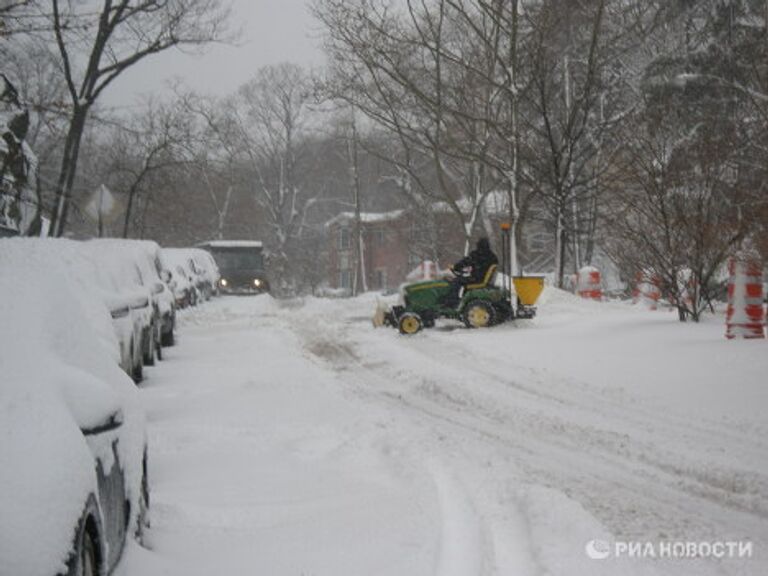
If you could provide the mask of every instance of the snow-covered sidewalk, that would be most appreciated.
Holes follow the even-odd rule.
[[[370,327],[373,298],[279,303],[268,297],[220,299],[183,316],[179,343],[151,373],[141,392],[149,418],[153,524],[147,550],[131,545],[117,576],[168,574],[370,575],[717,574],[765,574],[768,570],[768,395],[766,342],[726,342],[719,323],[680,327],[669,313],[640,311],[624,305],[582,302],[552,290],[545,294],[537,320],[478,332],[459,329],[448,323],[410,338]],[[675,542],[751,542],[752,558],[648,558],[649,543],[657,553]],[[644,544],[644,558],[614,557],[621,542]],[[591,558],[584,547],[592,540],[606,543],[612,555],[602,561]]]

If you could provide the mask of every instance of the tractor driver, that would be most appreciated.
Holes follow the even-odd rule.
[[[494,265],[498,264],[498,260],[491,248],[488,238],[482,236],[477,242],[475,249],[467,256],[455,263],[449,270],[456,276],[450,280],[450,291],[444,302],[446,306],[456,308],[460,301],[460,292],[463,287],[472,284],[482,283],[489,268]]]

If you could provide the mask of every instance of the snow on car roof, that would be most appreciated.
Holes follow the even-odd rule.
[[[211,253],[201,248],[195,247],[189,248],[162,248],[160,251],[160,258],[162,262],[172,274],[177,272],[176,268],[180,266],[189,273],[198,273],[190,267],[190,260],[193,260],[198,270],[202,269],[207,280],[214,282],[218,281],[219,275],[219,271]]]
[[[160,251],[160,258],[163,263],[170,267],[182,266],[185,270],[189,268],[189,261],[192,256],[188,248],[162,248]]]
[[[259,248],[263,247],[263,243],[261,241],[243,240],[215,240],[201,243],[198,246],[202,248],[208,247],[215,248]]]

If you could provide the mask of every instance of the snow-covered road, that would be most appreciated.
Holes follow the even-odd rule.
[[[681,327],[669,313],[637,310],[624,305],[581,302],[565,294],[548,291],[535,321],[472,332],[447,324],[410,338],[370,327],[373,298],[277,302],[268,297],[219,299],[183,316],[180,341],[143,384],[142,396],[148,412],[152,487],[152,523],[147,550],[131,545],[117,576],[245,574],[274,575],[419,575],[768,574],[768,359],[764,342],[726,342],[719,323]],[[752,558],[656,558],[680,544],[746,542]],[[592,556],[608,545],[609,558],[591,559],[584,546],[595,539]],[[631,557],[621,547],[623,543],[642,546],[643,558]]]

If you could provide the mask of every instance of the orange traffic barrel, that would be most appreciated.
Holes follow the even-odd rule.
[[[660,286],[661,282],[659,276],[650,270],[644,270],[637,273],[636,280],[636,287],[633,293],[635,303],[639,303],[651,310],[656,310],[661,296],[661,291]]]
[[[756,258],[744,257],[736,257],[729,260],[728,304],[726,322],[726,335],[727,339],[740,338],[765,338],[765,311],[763,303],[763,278],[761,262]]]
[[[580,297],[587,299],[602,300],[603,294],[601,276],[600,272],[597,268],[590,266],[585,266],[580,269],[577,274],[577,292]]]

